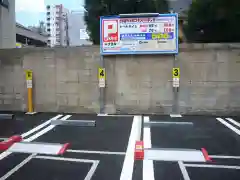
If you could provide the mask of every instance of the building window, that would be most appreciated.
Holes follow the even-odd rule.
[[[50,26],[50,23],[47,23],[47,26]]]
[[[49,32],[52,30],[49,28],[46,30]]]
[[[47,9],[49,10],[50,9],[50,5],[47,5]]]
[[[50,21],[50,18],[48,16],[47,21]]]
[[[50,15],[50,12],[47,12],[47,15]]]

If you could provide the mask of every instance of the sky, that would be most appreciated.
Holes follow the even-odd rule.
[[[15,7],[16,13],[16,21],[21,24],[25,26],[27,26],[38,25],[40,20],[41,20],[45,21],[46,17],[46,5],[50,5],[63,4],[64,7],[70,10],[83,10],[84,0],[16,0],[16,9]]]

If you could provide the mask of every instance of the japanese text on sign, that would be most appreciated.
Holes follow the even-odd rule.
[[[178,19],[176,14],[160,14],[159,16],[155,17],[130,18],[110,17],[101,17],[101,52],[103,55],[108,54],[130,54],[128,53],[137,54],[150,54],[154,53],[159,54],[174,54],[178,53],[178,44],[177,25]]]

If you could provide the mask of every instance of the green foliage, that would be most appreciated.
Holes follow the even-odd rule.
[[[99,44],[100,42],[100,21],[99,17],[102,16],[110,15],[114,15],[130,13],[156,13],[154,12],[163,13],[168,12],[168,4],[166,0],[85,0],[85,10],[86,8],[85,17],[85,23],[86,21],[88,31],[91,39],[94,44]]]
[[[190,7],[190,9],[188,12],[188,24],[184,28],[188,41],[197,42],[240,42],[240,35],[239,31],[240,27],[240,0],[195,0]]]

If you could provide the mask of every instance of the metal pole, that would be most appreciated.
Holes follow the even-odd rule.
[[[179,87],[173,87],[173,104],[172,113],[175,114],[179,114],[179,109],[178,102],[179,96],[178,91],[179,93]],[[174,55],[173,68],[175,68],[177,64],[177,59],[176,55]]]
[[[100,107],[100,114],[104,114],[105,108],[105,102],[104,104],[105,98],[105,87],[99,87],[100,89],[100,95],[99,99],[100,103],[99,101]],[[101,68],[105,68],[104,58],[101,54],[100,59],[100,66]]]

